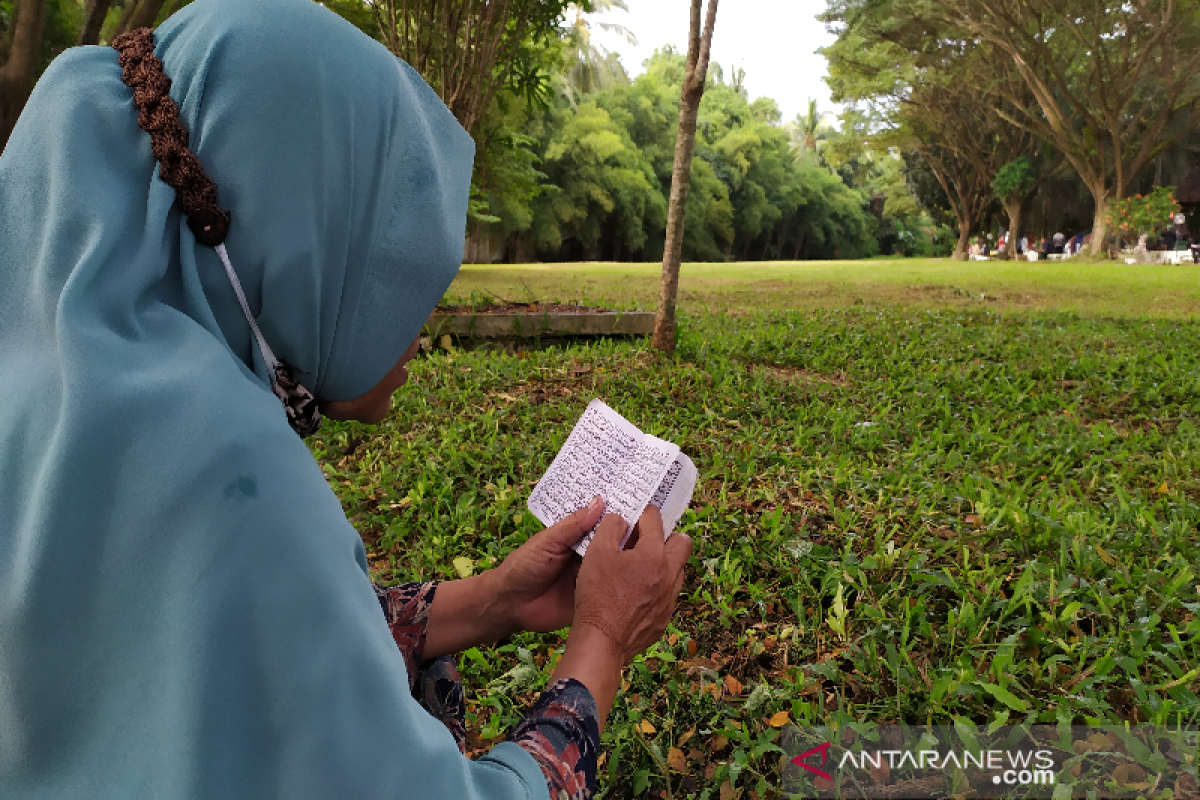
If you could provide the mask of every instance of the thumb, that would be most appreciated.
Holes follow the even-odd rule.
[[[574,512],[546,530],[546,534],[554,543],[568,548],[573,546],[589,532],[603,516],[604,501],[598,494],[590,504]]]

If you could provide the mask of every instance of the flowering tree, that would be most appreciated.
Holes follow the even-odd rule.
[[[1107,223],[1110,229],[1129,236],[1153,235],[1171,224],[1176,214],[1180,213],[1181,207],[1174,197],[1174,187],[1157,187],[1147,195],[1139,195],[1119,200],[1110,200],[1107,211]]]

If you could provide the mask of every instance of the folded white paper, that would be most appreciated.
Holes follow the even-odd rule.
[[[590,502],[596,494],[604,499],[607,513],[617,513],[627,522],[626,539],[646,506],[654,505],[661,510],[665,535],[669,537],[690,503],[698,474],[693,462],[675,445],[642,432],[599,399],[594,399],[589,404],[561,449],[529,497],[528,508],[547,528]],[[582,556],[585,552],[595,530],[586,535],[574,548]]]

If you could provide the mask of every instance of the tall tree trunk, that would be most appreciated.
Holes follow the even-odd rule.
[[[1004,206],[1008,219],[1008,236],[1003,258],[1015,259],[1017,255],[1017,245],[1020,239],[1020,227],[1022,223],[1022,214],[1024,203],[1024,197],[1013,200],[1005,201]]]
[[[99,36],[108,12],[112,4],[112,0],[88,0],[84,24],[76,45],[95,45],[99,43]]]
[[[955,260],[964,261],[968,259],[968,245],[971,228],[971,220],[960,213],[957,217],[959,228],[959,236],[952,257]]]
[[[668,213],[668,218],[658,305],[651,346],[667,353],[673,353],[676,342],[676,304],[688,191],[699,105],[704,91],[718,0],[709,0],[703,33],[700,28],[702,0],[692,0],[687,66],[681,92],[681,104]]]
[[[114,32],[114,36],[143,27],[153,27],[165,3],[165,0],[139,0],[135,2],[130,2],[126,5],[125,10]]]
[[[1090,186],[1095,202],[1094,219],[1089,254],[1094,257],[1101,255],[1104,251],[1108,233],[1106,220],[1108,200],[1107,193],[1102,189],[1098,190]]]
[[[15,15],[7,58],[0,68],[0,153],[2,151],[32,90],[35,81],[45,19],[47,0],[17,0],[14,9]]]

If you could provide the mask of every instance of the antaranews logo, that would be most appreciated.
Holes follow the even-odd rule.
[[[887,750],[863,751],[857,754],[845,749],[833,770],[842,771],[848,767],[855,770],[866,770],[873,775],[886,768],[888,773],[907,767],[915,771],[975,768],[994,772],[991,783],[1008,787],[1030,785],[1053,785],[1055,781],[1053,750],[990,750],[973,753],[965,750],[941,752],[937,750]],[[825,770],[832,742],[828,741],[792,757],[791,763],[827,782],[833,781],[833,775]],[[811,757],[819,758],[817,765],[809,761]],[[826,788],[817,783],[817,788]]]
[[[792,763],[818,776],[827,780],[832,780],[832,775],[808,763],[806,759],[815,754],[819,755],[820,759],[820,765],[823,767],[826,761],[829,749],[833,744],[827,741],[796,756],[792,759]]]
[[[786,755],[781,760],[781,793],[788,797],[887,798],[929,798],[964,795],[1013,798],[1126,797],[1157,787],[1172,787],[1175,797],[1197,796],[1197,728],[1153,726],[1072,727],[1068,726],[980,726],[962,722],[954,726],[878,726],[867,724],[785,729],[779,742]]]

